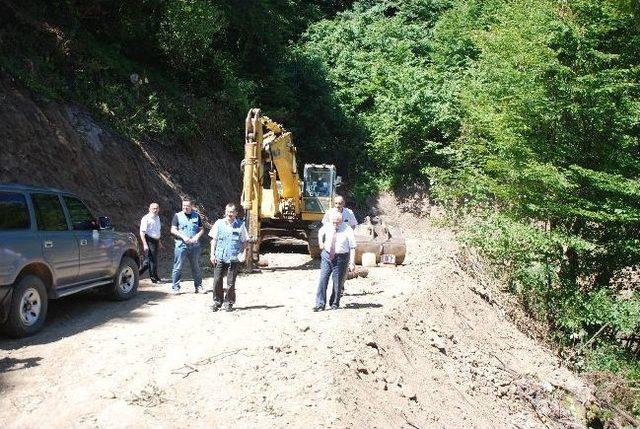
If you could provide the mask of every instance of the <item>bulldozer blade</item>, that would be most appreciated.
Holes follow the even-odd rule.
[[[381,258],[384,263],[385,255],[393,255],[395,260],[393,263],[399,265],[403,263],[406,255],[406,243],[404,238],[396,237],[391,237],[390,239],[382,243]]]

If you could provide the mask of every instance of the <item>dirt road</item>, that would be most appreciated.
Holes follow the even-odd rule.
[[[408,236],[409,254],[404,267],[372,269],[368,278],[348,281],[340,310],[312,313],[318,266],[305,254],[267,254],[271,266],[262,273],[238,278],[237,311],[211,313],[211,293],[194,295],[192,283],[186,282],[183,295],[169,295],[170,284],[153,285],[143,280],[138,297],[126,303],[106,302],[97,297],[81,296],[53,302],[44,331],[31,338],[19,340],[0,339],[0,428],[68,428],[309,427],[389,427],[506,428],[582,427],[581,417],[589,392],[580,380],[563,368],[549,351],[519,331],[506,319],[500,306],[477,291],[480,285],[464,273],[456,263],[459,250],[450,233],[405,213],[391,213],[398,222],[416,224]],[[204,285],[211,287],[210,276]]]

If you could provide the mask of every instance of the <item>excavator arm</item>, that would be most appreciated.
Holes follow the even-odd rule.
[[[302,208],[302,195],[301,184],[297,169],[296,149],[292,141],[291,133],[285,130],[282,126],[261,113],[260,109],[254,108],[249,111],[245,123],[245,156],[243,162],[243,184],[241,204],[246,213],[246,221],[251,244],[249,248],[250,264],[258,262],[258,251],[261,235],[261,224],[264,219],[272,219],[292,222],[299,219]]]

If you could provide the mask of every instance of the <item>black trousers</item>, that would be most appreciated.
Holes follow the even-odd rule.
[[[149,277],[152,279],[159,279],[157,271],[158,260],[159,244],[159,240],[151,237],[145,234],[145,238],[148,246],[148,250],[145,254],[145,259],[142,267],[139,274],[143,274],[148,268],[149,272]]]
[[[213,300],[215,305],[221,305],[223,302],[231,304],[235,303],[236,296],[235,291],[235,282],[241,263],[239,262],[233,262],[227,263],[220,261],[215,263],[214,272],[214,289]],[[227,278],[227,285],[226,292],[223,288],[223,278],[226,274]]]

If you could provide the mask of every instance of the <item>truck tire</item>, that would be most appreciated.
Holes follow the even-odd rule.
[[[24,337],[32,335],[39,331],[42,327],[46,317],[48,306],[48,298],[46,288],[43,281],[37,275],[26,275],[17,282],[14,288],[7,320],[2,329],[7,335],[16,338]]]
[[[127,256],[123,257],[114,277],[112,285],[110,287],[109,294],[112,299],[119,301],[127,300],[136,294],[139,282],[139,276],[137,264],[133,259]]]

